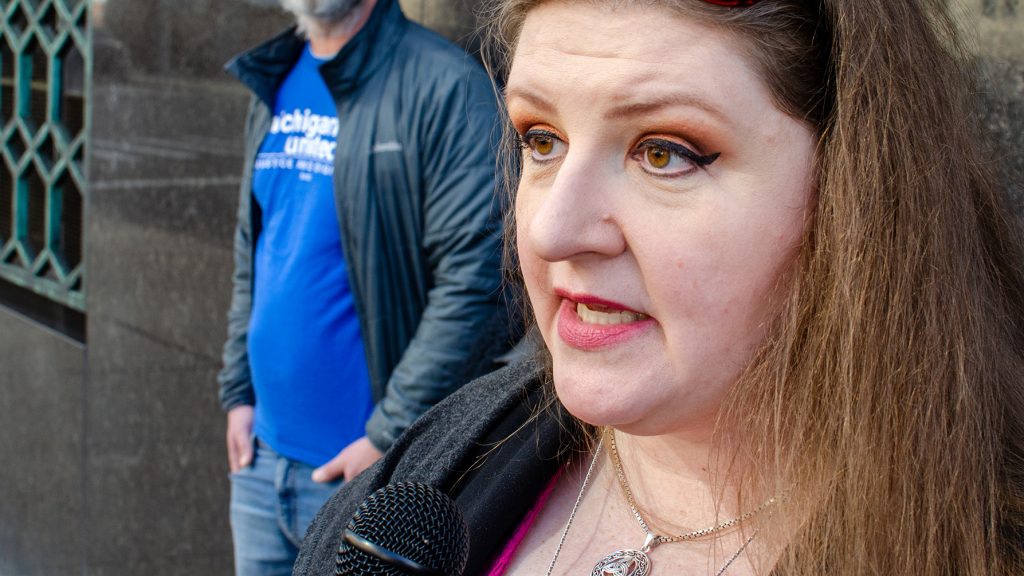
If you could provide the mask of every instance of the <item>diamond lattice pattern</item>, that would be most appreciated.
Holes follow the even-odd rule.
[[[88,123],[86,76],[91,55],[87,32],[88,0],[8,0],[0,3],[0,192],[0,280],[15,283],[78,310],[84,310],[82,214],[87,197],[82,162]]]

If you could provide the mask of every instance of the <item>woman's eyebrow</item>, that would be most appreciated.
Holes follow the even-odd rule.
[[[505,96],[506,104],[516,99],[525,100],[531,105],[545,112],[553,111],[553,107],[550,102],[535,93],[531,91],[524,90],[514,86],[506,87]]]
[[[661,109],[681,106],[699,109],[723,123],[731,123],[728,114],[712,102],[698,96],[687,93],[673,93],[650,98],[636,99],[612,106],[603,116],[607,120],[618,119],[647,114]]]
[[[625,101],[610,108],[602,115],[605,120],[614,120],[644,115],[664,108],[681,107],[688,107],[700,110],[722,123],[729,124],[733,123],[727,113],[713,102],[694,94],[678,92],[651,97],[637,98],[633,96],[621,99]],[[516,86],[507,86],[505,93],[506,105],[514,100],[523,100],[543,112],[549,112],[554,110],[554,106],[546,99],[540,96],[535,92]]]

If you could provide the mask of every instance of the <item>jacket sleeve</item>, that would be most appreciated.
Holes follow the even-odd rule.
[[[220,388],[219,396],[222,409],[226,411],[240,405],[255,405],[255,398],[251,381],[247,345],[252,295],[252,254],[253,228],[251,220],[251,173],[254,149],[250,142],[252,123],[257,101],[254,97],[250,104],[246,132],[246,146],[245,167],[241,183],[234,241],[234,269],[232,277],[232,296],[227,318],[227,337],[223,350],[223,367],[217,377]]]
[[[501,202],[495,184],[499,126],[494,90],[483,71],[466,57],[458,80],[440,90],[436,85],[424,90],[433,101],[422,106],[432,117],[422,124],[420,165],[423,178],[423,250],[433,280],[418,328],[388,382],[383,398],[379,401],[365,428],[369,439],[378,449],[387,449],[415,419],[466,382],[497,367],[493,360],[510,347],[508,308],[501,292]]]

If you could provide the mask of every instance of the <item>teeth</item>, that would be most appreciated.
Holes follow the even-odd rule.
[[[615,325],[639,321],[647,317],[646,315],[634,312],[627,311],[605,312],[595,310],[582,303],[577,303],[577,313],[579,317],[584,323],[602,325]]]

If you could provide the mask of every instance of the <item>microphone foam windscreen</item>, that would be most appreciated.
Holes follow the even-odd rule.
[[[348,525],[347,529],[377,547],[439,573],[451,576],[461,576],[469,555],[469,532],[461,513],[453,501],[446,494],[426,484],[404,482],[387,485],[370,495],[359,507]],[[337,554],[335,575],[349,574],[399,576],[417,573],[385,560],[386,554],[369,553],[354,546],[343,538]]]

